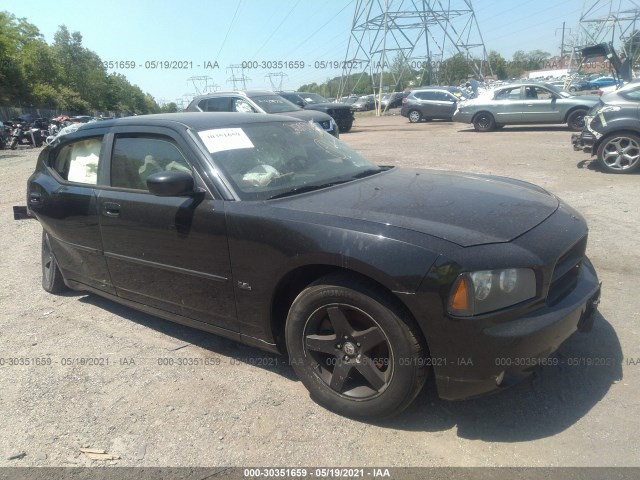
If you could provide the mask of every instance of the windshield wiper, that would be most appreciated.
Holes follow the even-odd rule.
[[[344,180],[342,181],[338,181],[317,185],[304,185],[282,193],[269,197],[268,200],[286,197],[302,193],[318,190],[341,184],[349,182],[351,180]]]
[[[353,179],[358,179],[362,178],[376,174],[385,170],[386,169],[380,168],[377,168],[373,169],[368,169],[363,171],[356,174],[351,177]]]

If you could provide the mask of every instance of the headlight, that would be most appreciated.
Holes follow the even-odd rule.
[[[497,310],[511,306],[534,297],[536,293],[536,278],[533,270],[526,268],[512,268],[508,269],[478,271],[460,274],[453,286],[449,299],[448,310],[452,315],[461,316],[472,316]]]

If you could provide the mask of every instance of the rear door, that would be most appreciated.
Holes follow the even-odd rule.
[[[108,151],[107,187],[99,191],[97,204],[105,256],[118,296],[232,331],[238,331],[232,285],[224,208],[224,202],[206,187],[200,176],[196,153],[178,133],[166,128],[141,128],[122,127],[115,129]],[[154,172],[178,170],[192,173],[200,193],[192,196],[160,197],[148,193],[145,179]]]
[[[75,134],[74,138],[49,151],[45,150],[40,156],[46,168],[31,177],[28,187],[28,197],[29,207],[39,220],[48,237],[59,267],[67,281],[77,283],[77,287],[87,286],[113,294],[115,293],[103,254],[103,247],[100,233],[97,204],[97,191],[100,187],[99,182],[100,174],[104,164],[104,130],[92,129],[82,134]]]

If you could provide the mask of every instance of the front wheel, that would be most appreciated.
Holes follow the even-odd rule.
[[[569,127],[572,131],[581,131],[585,124],[585,116],[588,111],[580,109],[581,110],[576,110],[570,113],[567,119],[567,123]]]
[[[416,110],[411,110],[408,114],[408,118],[411,123],[417,123],[421,121],[422,119],[422,115],[420,111]]]
[[[349,132],[352,128],[352,122],[348,122],[341,124],[339,127],[339,132],[341,133],[345,133]]]
[[[18,139],[17,137],[13,137],[10,144],[10,149],[12,150],[16,150],[17,148],[18,143]]]
[[[473,124],[476,131],[481,132],[487,132],[493,130],[495,127],[495,122],[494,117],[489,113],[483,112],[476,115],[473,121]]]
[[[606,172],[619,174],[624,173],[630,173],[640,168],[640,137],[634,134],[628,133],[615,134],[605,139],[599,146],[597,152],[597,159],[600,165]]]
[[[388,298],[385,293],[364,282],[340,275],[331,275],[317,281],[301,292],[292,304],[286,323],[286,342],[291,363],[296,373],[317,403],[341,415],[360,418],[377,418],[390,416],[399,413],[411,403],[424,385],[427,370],[423,357],[422,337],[417,328]]]
[[[43,231],[42,236],[42,285],[44,290],[50,293],[57,294],[64,292],[68,289],[64,282],[63,278],[52,250],[49,237],[46,232]]]

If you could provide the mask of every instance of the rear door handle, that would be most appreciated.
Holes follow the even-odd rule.
[[[103,214],[108,217],[118,217],[120,214],[120,204],[119,204],[112,202],[105,202],[103,205]]]

